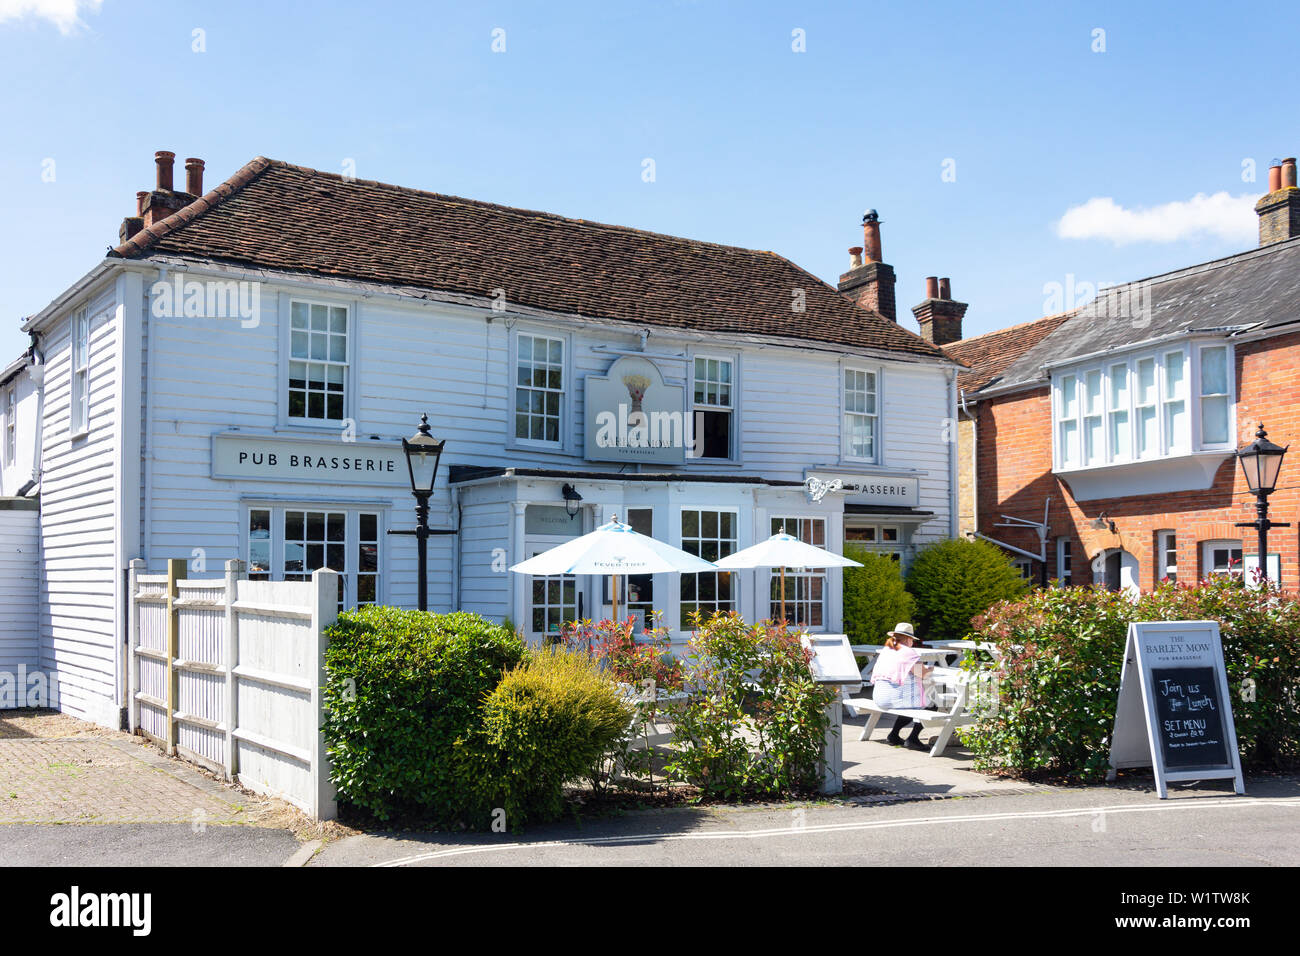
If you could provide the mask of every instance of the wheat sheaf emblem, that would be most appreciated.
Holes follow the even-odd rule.
[[[621,380],[626,387],[632,400],[631,412],[642,412],[642,401],[646,392],[652,383],[649,377],[639,374],[627,374]]]

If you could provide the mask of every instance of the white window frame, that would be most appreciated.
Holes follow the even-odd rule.
[[[252,544],[249,525],[253,511],[270,511],[270,567],[265,580],[284,581],[285,544],[283,528],[285,512],[343,513],[346,517],[344,547],[345,559],[343,568],[339,570],[344,579],[343,610],[356,606],[358,577],[359,573],[360,517],[363,513],[376,515],[378,556],[377,569],[377,578],[374,604],[382,605],[388,602],[389,562],[388,509],[387,504],[365,504],[316,501],[264,500],[249,499],[241,502],[240,555],[247,562],[252,576]],[[308,575],[315,569],[303,569]]]
[[[742,542],[739,507],[711,504],[684,504],[675,509],[675,528],[677,548],[685,550],[686,536],[683,529],[683,515],[688,512],[726,514],[733,515],[734,552],[742,549]],[[675,630],[686,631],[689,627],[684,618],[684,606],[687,602],[684,598],[682,584],[689,576],[698,581],[698,576],[706,574],[717,575],[728,572],[715,571],[689,572],[678,575],[677,604],[677,614],[673,624]],[[729,610],[742,611],[743,603],[740,575],[730,572],[730,585],[732,593]],[[694,540],[711,540],[703,536],[701,520],[700,532]],[[697,587],[697,600],[689,603],[700,605]],[[720,603],[715,600],[714,605]]]
[[[506,448],[511,449],[560,452],[569,453],[573,441],[571,415],[574,390],[573,359],[573,342],[571,333],[527,326],[517,326],[511,330],[507,376],[506,419]],[[550,441],[516,437],[516,411],[517,389],[521,387],[534,388],[534,386],[518,386],[519,340],[521,336],[560,341],[563,352],[561,366],[561,387],[559,391],[559,405],[558,440]]]
[[[739,405],[738,401],[739,387],[738,371],[740,364],[736,355],[712,352],[693,352],[690,357],[688,380],[687,384],[691,443],[688,448],[694,448],[695,411],[729,412],[730,416],[728,455],[724,458],[687,455],[692,460],[707,462],[736,461],[739,453]],[[695,402],[696,361],[707,361],[726,362],[730,367],[730,406]]]
[[[283,428],[338,432],[349,419],[355,421],[358,384],[358,308],[355,300],[337,299],[283,293],[279,297],[280,336],[279,387],[277,402],[278,425]],[[310,322],[310,306],[322,306],[328,309],[344,309],[346,313],[346,362],[340,363],[335,360],[327,360],[325,364],[344,366],[343,416],[339,419],[299,417],[290,415],[289,383],[291,363],[299,360],[292,357],[292,310],[295,303],[307,305]]]
[[[1112,357],[1089,364],[1054,369],[1051,390],[1053,458],[1056,472],[1073,472],[1143,461],[1167,459],[1236,448],[1231,439],[1236,435],[1236,393],[1234,345],[1216,340],[1203,342],[1193,341],[1118,358]],[[1228,401],[1229,441],[1215,444],[1203,442],[1202,406],[1206,399]],[[1226,349],[1227,393],[1202,394],[1200,368],[1204,350]],[[1141,412],[1150,409],[1155,418],[1155,448],[1144,452],[1139,449],[1143,430]],[[1089,458],[1089,424],[1100,417],[1104,452],[1098,457]],[[1139,372],[1149,362],[1153,371],[1153,401],[1144,403]],[[1089,405],[1087,384],[1092,376],[1100,376],[1100,405]],[[1181,358],[1183,375],[1175,390],[1170,372],[1173,355]],[[1170,414],[1180,402],[1184,427],[1171,435]],[[1077,442],[1077,457],[1068,460],[1064,435],[1071,428]],[[1116,423],[1126,419],[1127,440],[1124,447],[1118,447]],[[1070,382],[1076,388],[1072,414],[1066,415],[1066,392]],[[1117,396],[1114,384],[1118,374],[1125,376],[1125,387]]]
[[[1195,434],[1201,448],[1208,450],[1235,449],[1236,421],[1235,413],[1236,409],[1235,351],[1231,344],[1207,342],[1198,345],[1193,364],[1194,390],[1196,415]],[[1202,372],[1204,353],[1220,349],[1225,350],[1226,382],[1227,393],[1205,393],[1203,389]],[[1227,410],[1227,436],[1225,441],[1217,443],[1206,442],[1204,438],[1205,419],[1203,410],[1207,399],[1214,400],[1226,399]]]
[[[1199,545],[1204,572],[1204,576],[1207,580],[1211,575],[1229,573],[1227,570],[1218,570],[1214,569],[1213,552],[1220,549],[1240,552],[1240,559],[1231,573],[1235,576],[1242,576],[1244,572],[1244,558],[1246,551],[1243,539],[1212,539],[1201,541]]]
[[[5,427],[4,464],[11,465],[15,462],[16,453],[17,386],[14,382],[5,387]]]
[[[844,533],[844,546],[857,546],[892,558],[902,565],[905,547],[906,548],[904,526],[874,522],[869,524],[845,526]],[[860,531],[870,533],[870,539],[851,539],[849,535]],[[892,541],[885,540],[886,532],[891,532],[895,535]]]
[[[791,626],[814,632],[826,632],[829,608],[827,599],[830,586],[828,569],[824,567],[808,567],[797,570],[786,568],[786,609],[789,616],[793,605],[806,606],[808,614],[801,618],[797,606],[792,616]],[[769,529],[778,529],[792,523],[797,531],[800,522],[820,522],[822,527],[822,544],[818,546],[826,549],[830,525],[825,515],[771,514],[768,523]],[[776,621],[780,615],[780,601],[779,580],[781,568],[771,569],[769,580],[769,618]],[[821,604],[821,625],[802,623],[809,621],[813,604]],[[821,598],[815,601],[811,596],[812,583],[816,580],[821,580]],[[808,596],[799,597],[800,581],[807,582]],[[787,532],[802,540],[800,536],[786,528]],[[776,534],[777,530],[770,530],[768,534]]]
[[[857,363],[845,362],[840,365],[839,377],[841,454],[843,461],[873,464],[883,464],[883,439],[884,375],[882,366]],[[870,374],[874,379],[875,414],[849,410],[847,376],[850,372]],[[850,414],[859,415],[874,419],[871,456],[854,455],[851,441],[851,430],[847,419]]]
[[[69,434],[72,439],[88,434],[90,429],[89,399],[90,349],[92,322],[85,307],[74,313],[70,333],[70,387]]]
[[[1071,586],[1072,584],[1074,558],[1072,540],[1068,535],[1057,537],[1056,546],[1056,579],[1061,586]],[[1068,559],[1069,567],[1065,566]]]
[[[1175,530],[1163,529],[1156,532],[1155,577],[1155,585],[1161,583],[1167,576],[1176,583],[1178,579],[1177,534]],[[1169,564],[1169,553],[1172,549],[1174,553],[1173,563]]]

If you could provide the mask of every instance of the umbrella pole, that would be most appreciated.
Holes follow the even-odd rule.
[[[613,621],[618,622],[618,595],[617,591],[618,587],[619,575],[615,574],[611,576],[612,580],[612,599]]]
[[[783,625],[787,623],[786,615],[785,588],[785,582],[784,565],[780,570],[781,613]]]

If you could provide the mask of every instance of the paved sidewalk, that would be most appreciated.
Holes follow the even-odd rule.
[[[0,739],[0,823],[137,823],[186,822],[203,825],[240,822],[248,803],[235,791],[221,786],[134,743],[100,739],[69,738],[53,739]]]
[[[1049,792],[1055,788],[986,775],[973,769],[973,756],[955,737],[941,757],[930,757],[928,753],[890,745],[884,742],[891,725],[882,720],[868,741],[857,740],[867,719],[846,717],[843,728],[843,775],[846,782],[855,781],[903,796],[936,798],[1011,793]],[[928,745],[937,731],[923,732],[922,738]]]
[[[142,739],[52,712],[6,711],[0,714],[0,824],[139,823],[185,823],[197,828],[210,825],[243,824],[285,827],[287,817],[296,814],[285,804],[250,794],[217,780],[184,761],[168,758]]]

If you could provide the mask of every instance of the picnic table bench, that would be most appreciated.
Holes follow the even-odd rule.
[[[912,708],[883,708],[870,698],[845,698],[842,705],[855,717],[867,714],[868,718],[858,739],[867,740],[883,716],[907,717],[918,722],[927,730],[938,727],[939,732],[932,742],[929,756],[934,757],[942,755],[957,728],[975,723],[975,716],[966,712],[969,684],[962,676],[962,672],[955,668],[935,668],[933,674],[936,685],[954,688],[935,693],[940,705],[940,710]]]

